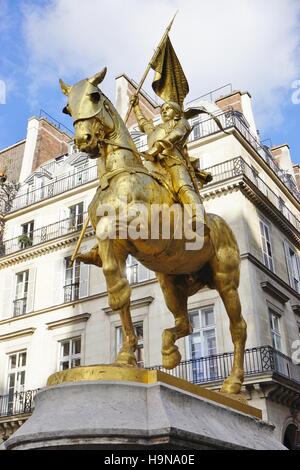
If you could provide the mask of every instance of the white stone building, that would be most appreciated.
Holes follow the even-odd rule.
[[[32,132],[27,135],[27,153],[22,153],[22,163],[18,173],[21,179],[21,187],[10,211],[5,214],[5,230],[0,257],[0,434],[4,440],[29,416],[35,391],[44,386],[49,375],[60,369],[82,365],[113,362],[121,340],[119,315],[109,309],[104,276],[99,268],[76,263],[71,269],[69,264],[88,206],[98,184],[96,162],[74,149],[71,142],[67,151],[43,163],[32,171],[33,156],[38,150]],[[205,105],[218,116],[227,133],[222,132],[211,118],[202,116],[195,124],[189,143],[190,154],[199,158],[200,167],[212,172],[213,180],[202,191],[206,210],[221,215],[231,226],[237,238],[241,254],[241,273],[240,294],[243,313],[248,325],[247,351],[245,357],[246,376],[243,391],[250,404],[262,409],[264,419],[276,425],[276,437],[293,449],[300,443],[300,366],[292,361],[292,355],[299,360],[300,330],[300,270],[298,253],[300,242],[299,202],[300,198],[288,145],[269,149],[259,142],[249,93],[231,92],[218,99],[209,95],[189,105]],[[189,299],[189,309],[194,330],[193,334],[179,342],[183,362],[171,373],[217,390],[230,369],[233,350],[226,313],[218,292],[204,289]],[[132,316],[139,337],[138,362],[145,367],[161,365],[161,335],[164,328],[172,326],[173,316],[168,312],[154,274],[130,258],[128,262],[128,277],[132,285]],[[123,75],[117,78],[117,108],[125,115],[128,98],[134,90],[134,84]],[[141,104],[149,116],[156,117],[159,109],[145,94]],[[138,133],[133,118],[130,122],[131,130],[139,148],[143,148],[146,139]],[[93,231],[89,227],[82,245],[82,251],[94,245]]]

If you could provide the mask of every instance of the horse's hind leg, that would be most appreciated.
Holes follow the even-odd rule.
[[[117,356],[116,364],[136,365],[135,351],[137,346],[137,341],[132,322],[130,311],[130,300],[131,290],[126,275],[126,261],[127,255],[118,251],[114,245],[112,240],[107,239],[105,240],[98,240],[99,255],[102,261],[104,275],[105,275],[108,293],[108,303],[113,310],[120,310],[120,314],[122,325],[122,332],[123,338],[122,347]]]
[[[179,338],[186,336],[192,332],[187,309],[187,300],[188,296],[187,291],[187,285],[185,276],[178,276],[156,273],[159,282],[168,308],[173,314],[175,321],[175,327],[164,330],[162,337],[162,347],[163,367],[167,369],[172,369],[180,363],[181,355],[175,343]]]
[[[244,377],[244,358],[245,344],[247,336],[247,327],[241,313],[241,305],[238,292],[239,278],[239,264],[235,255],[231,257],[228,252],[228,256],[224,262],[218,261],[213,267],[213,271],[214,284],[222,299],[230,321],[230,330],[232,339],[234,346],[234,360],[232,369],[230,375],[224,382],[221,391],[227,393],[236,394],[240,392]]]

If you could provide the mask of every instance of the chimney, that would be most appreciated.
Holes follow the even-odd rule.
[[[274,158],[280,167],[282,169],[286,171],[293,176],[294,176],[294,172],[293,165],[291,158],[289,145],[288,144],[284,144],[279,146],[273,147],[270,150]]]
[[[218,98],[215,102],[219,108],[225,111],[230,107],[239,112],[243,113],[244,116],[249,125],[249,129],[252,135],[259,141],[259,138],[254,118],[252,107],[252,99],[250,94],[247,92],[236,91],[231,94],[224,97]]]
[[[116,108],[122,118],[125,119],[129,105],[129,101],[131,96],[135,94],[137,89],[137,85],[124,74],[116,77]],[[152,119],[160,114],[160,108],[142,89],[139,94],[139,103],[142,111],[146,118]],[[130,127],[136,124],[136,119],[133,111],[132,111],[127,122],[127,127],[131,128]]]

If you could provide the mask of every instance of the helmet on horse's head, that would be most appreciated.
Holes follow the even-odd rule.
[[[66,85],[61,79],[59,80],[62,91],[68,98],[68,104],[63,110],[64,113],[72,116],[74,122],[83,119],[88,119],[94,117],[100,112],[101,106],[101,94],[97,85],[103,81],[107,70],[106,66],[102,71],[87,79],[82,80],[73,86]],[[83,100],[82,97],[85,97],[88,96],[89,100]]]

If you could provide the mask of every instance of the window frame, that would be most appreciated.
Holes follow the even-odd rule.
[[[59,354],[58,367],[59,371],[61,371],[71,369],[75,367],[78,367],[82,365],[82,335],[79,335],[75,336],[59,340]],[[80,340],[80,352],[78,353],[74,353],[73,351],[73,347],[78,340]],[[69,354],[64,356],[63,353],[63,345],[67,343],[69,343]],[[77,365],[72,365],[72,361],[77,361],[79,358],[79,364]],[[61,364],[68,362],[68,366],[67,368],[63,368]]]
[[[271,226],[264,218],[260,217],[259,220],[259,226],[261,238],[261,244],[263,263],[268,269],[274,273],[275,273],[275,266],[273,252],[273,247],[271,231]],[[269,245],[271,254],[268,253],[268,243]],[[264,245],[266,246],[266,250],[265,252]],[[263,229],[262,231],[262,227],[263,225]],[[268,237],[266,235],[267,233]],[[268,239],[269,236],[269,241]]]

